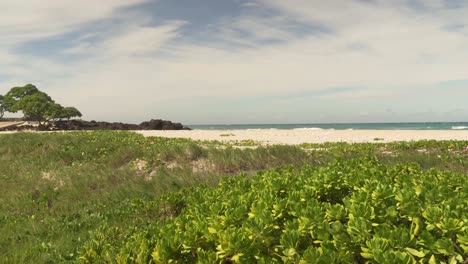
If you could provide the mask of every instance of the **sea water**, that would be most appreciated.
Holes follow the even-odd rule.
[[[468,122],[432,122],[428,123],[348,123],[326,124],[247,124],[225,125],[189,125],[187,126],[193,129],[204,130],[246,130],[269,129],[307,130],[320,130],[324,129],[333,130],[468,130]]]

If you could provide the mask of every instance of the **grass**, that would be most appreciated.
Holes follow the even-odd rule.
[[[0,242],[0,260],[9,263],[43,263],[76,262],[83,246],[98,228],[104,225],[115,228],[145,225],[163,216],[145,205],[167,193],[201,185],[214,186],[224,177],[241,173],[253,174],[260,170],[268,170],[286,166],[300,167],[304,165],[325,166],[331,162],[371,156],[386,164],[417,163],[424,169],[436,168],[468,174],[468,161],[467,142],[447,141],[443,142],[429,141],[402,143],[387,143],[349,144],[343,143],[305,144],[297,146],[260,146],[253,141],[225,143],[151,137],[147,138],[131,132],[105,131],[101,132],[45,133],[24,133],[0,135]],[[248,146],[253,147],[242,149],[237,146]],[[172,201],[171,205],[177,205],[177,201]]]
[[[219,135],[221,136],[219,137],[226,137],[235,136],[235,134],[231,133],[224,133]]]

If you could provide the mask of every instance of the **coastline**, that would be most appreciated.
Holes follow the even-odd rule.
[[[195,130],[190,131],[178,130],[180,131],[158,130],[134,131],[147,137],[150,136],[174,138],[188,138],[196,140],[238,141],[251,140],[259,142],[266,145],[277,144],[285,144],[292,145],[306,143],[343,142],[352,143],[382,143],[404,141],[435,140],[459,140],[468,141],[468,130],[292,130],[270,129],[244,130]]]

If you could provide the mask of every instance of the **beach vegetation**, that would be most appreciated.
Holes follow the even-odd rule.
[[[40,92],[37,88],[37,87],[31,84],[27,84],[27,85],[20,87],[14,87],[10,89],[4,97],[4,104],[6,111],[14,113],[18,112],[17,111],[15,105],[22,99],[27,96],[32,95],[33,95]]]
[[[119,228],[103,225],[84,246],[80,253],[80,259],[85,263],[108,262],[118,260],[126,263],[134,261],[141,263],[462,263],[467,259],[468,237],[466,220],[468,216],[468,193],[464,191],[468,183],[465,175],[433,169],[426,171],[416,164],[385,165],[372,157],[347,161],[336,161],[322,168],[307,166],[298,168],[290,167],[258,173],[251,177],[244,174],[236,177],[225,178],[214,188],[203,186],[165,195],[156,201],[138,204],[139,208],[152,211],[156,219],[145,227],[138,226]]]
[[[219,135],[221,136],[219,137],[226,137],[235,136],[235,134],[231,133],[224,133]]]
[[[53,120],[68,119],[68,120],[73,117],[81,117],[81,113],[74,107],[64,107],[57,103],[48,95],[40,90],[35,86],[31,84],[20,87],[14,87],[8,91],[5,95],[0,97],[0,113],[2,116],[5,111],[13,113],[22,112],[25,120],[38,121],[40,125]]]
[[[228,144],[232,146],[245,147],[257,147],[262,145],[261,142],[249,139],[245,139],[247,140],[233,140],[226,142]]]
[[[37,93],[30,95],[26,96],[15,103],[12,109],[14,111],[22,111],[25,116],[25,119],[30,120],[39,121],[39,124],[48,120],[58,115],[61,110],[61,106],[52,101],[50,97],[43,93]]]
[[[344,143],[258,146],[250,148],[238,148],[229,143],[153,137],[147,137],[131,132],[97,131],[92,132],[20,133],[0,135],[0,250],[0,259],[6,263],[197,263],[256,263],[308,263],[314,260],[320,262],[365,263],[408,262],[457,263],[466,258],[467,242],[467,209],[468,141],[430,141],[352,144]]]
[[[58,116],[61,118],[69,120],[72,118],[77,117],[82,117],[82,114],[77,108],[73,107],[64,107],[62,111]]]
[[[4,96],[2,95],[0,95],[0,121],[3,117],[4,115],[6,108],[5,110],[4,100]]]

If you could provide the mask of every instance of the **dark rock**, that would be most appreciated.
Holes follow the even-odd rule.
[[[163,120],[157,119],[152,119],[152,120],[144,122],[139,125],[139,129],[142,130],[180,130],[185,129],[183,125],[179,123],[174,123],[170,121]]]
[[[172,123],[174,122],[158,119],[152,119],[152,120],[144,122],[138,125],[118,122],[110,122],[77,120],[61,121],[57,121],[51,122],[46,125],[41,125],[40,127],[36,127],[28,125],[24,126],[17,126],[0,129],[0,131],[13,131],[36,130],[44,131],[69,130],[190,130],[190,128],[186,127],[179,123]]]
[[[21,125],[19,126],[12,126],[4,128],[0,128],[0,131],[24,131],[37,130],[37,127],[29,125]]]
[[[190,130],[190,128],[186,127],[179,123],[174,123],[170,121],[163,120],[157,119],[152,119],[152,120],[144,122],[138,125],[118,122],[114,122],[90,121],[78,120],[62,121],[58,121],[52,122],[46,127],[41,128],[41,130],[183,130]]]

